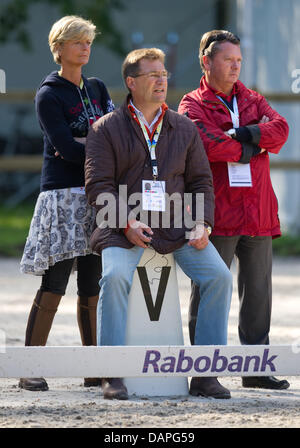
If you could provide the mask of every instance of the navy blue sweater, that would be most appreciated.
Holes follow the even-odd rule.
[[[75,141],[73,137],[85,137],[92,122],[114,109],[113,105],[105,85],[101,80],[97,79],[99,93],[94,91],[89,81],[83,76],[84,85],[81,89],[71,82],[59,76],[57,72],[53,72],[42,81],[38,89],[35,100],[36,112],[44,136],[44,157],[41,178],[41,191],[82,186],[84,185],[84,174],[85,148],[83,144]],[[61,156],[55,156],[56,150]]]

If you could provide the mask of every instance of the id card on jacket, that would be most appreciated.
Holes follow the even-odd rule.
[[[159,211],[164,212],[166,207],[165,200],[165,181],[151,180],[142,180],[142,206],[143,210],[152,211]]]
[[[72,187],[71,189],[71,193],[79,194],[83,194],[84,196],[85,192],[85,187],[81,186],[83,187]]]
[[[229,183],[231,187],[252,187],[252,181],[250,165],[248,162],[248,164],[230,163],[228,161],[228,169]]]

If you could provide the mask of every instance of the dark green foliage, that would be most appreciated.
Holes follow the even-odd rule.
[[[9,1],[1,0],[0,13],[0,45],[7,42],[12,41],[16,42],[21,45],[23,49],[28,50],[32,49],[32,44],[29,31],[27,26],[29,17],[33,10],[33,6],[37,4],[47,4],[57,6],[60,14],[57,19],[65,15],[78,15],[93,22],[100,33],[96,36],[96,41],[100,41],[102,45],[106,46],[119,55],[124,56],[127,52],[123,43],[123,39],[121,34],[116,27],[113,20],[113,12],[117,10],[124,10],[124,0],[22,0],[11,0]]]

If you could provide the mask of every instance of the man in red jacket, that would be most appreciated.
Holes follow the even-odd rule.
[[[265,98],[256,92],[247,88],[238,80],[242,61],[239,38],[228,31],[214,30],[204,34],[201,39],[199,53],[200,64],[204,74],[200,82],[200,87],[184,96],[179,105],[179,113],[187,115],[197,126],[210,162],[213,175],[215,194],[215,222],[211,240],[229,268],[235,254],[238,260],[238,289],[240,302],[239,323],[239,337],[242,344],[269,344],[269,336],[272,295],[272,238],[281,236],[277,200],[273,190],[270,177],[269,152],[278,153],[288,137],[288,125],[285,119],[269,106]],[[270,377],[242,377],[243,387],[255,387],[271,389],[285,389],[289,387],[289,382]],[[200,299],[198,287],[193,283],[189,315],[190,338],[193,344],[198,307]]]

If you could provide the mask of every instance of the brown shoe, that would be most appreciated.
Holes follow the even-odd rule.
[[[106,378],[102,379],[102,387],[103,395],[104,399],[110,399],[127,400],[128,398],[128,394],[127,389],[123,382],[121,378]]]
[[[84,387],[97,387],[102,385],[102,379],[100,378],[84,378]]]
[[[20,378],[19,385],[20,388],[25,389],[31,391],[47,391],[48,389],[48,385],[45,379],[43,378]]]
[[[261,388],[265,389],[282,390],[289,388],[290,384],[287,380],[279,380],[273,376],[267,376],[265,377],[242,377],[242,385],[243,387],[252,388]]]
[[[224,387],[220,384],[216,377],[193,377],[191,380],[189,393],[194,396],[212,397],[218,399],[230,399],[231,397],[230,391]]]

